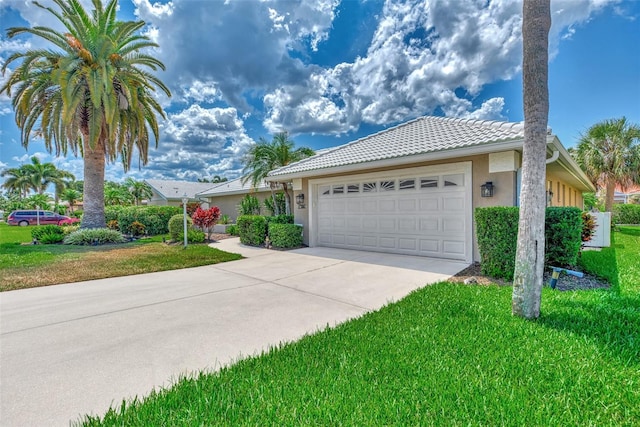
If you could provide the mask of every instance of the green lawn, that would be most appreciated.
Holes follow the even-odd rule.
[[[190,244],[185,251],[181,245],[170,246],[162,243],[162,235],[125,244],[97,246],[47,245],[23,245],[31,241],[31,227],[8,226],[0,222],[0,291],[4,291],[96,279],[200,266],[240,259],[241,255],[229,253],[212,248],[205,244]]]
[[[638,425],[640,414],[640,227],[625,227],[615,234],[615,245],[605,251],[584,253],[582,266],[615,282],[610,290],[562,292],[544,288],[541,319],[527,322],[510,314],[512,288],[441,283],[418,290],[403,300],[379,311],[243,361],[218,372],[181,380],[169,390],[158,391],[142,400],[119,405],[100,418],[85,418],[85,425],[444,425]]]

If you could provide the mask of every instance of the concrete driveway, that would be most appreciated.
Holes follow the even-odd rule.
[[[449,277],[466,267],[464,263],[435,259],[323,248],[310,248],[284,252],[244,247],[235,239],[227,239],[212,245],[228,251],[243,254],[247,259],[210,266],[0,293],[0,426],[66,425],[86,413],[101,414],[124,399],[147,395],[152,389],[167,386],[179,376],[204,369],[214,370],[239,358],[255,354],[281,342],[294,340],[325,326],[338,324],[406,296],[412,290]]]

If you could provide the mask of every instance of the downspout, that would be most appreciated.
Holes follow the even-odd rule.
[[[560,153],[558,150],[554,150],[556,151],[553,151],[552,155],[550,158],[546,159],[546,163],[547,165],[552,163],[558,160]]]

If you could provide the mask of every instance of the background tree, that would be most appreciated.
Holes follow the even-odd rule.
[[[74,208],[78,201],[80,201],[82,197],[82,193],[72,188],[66,188],[61,194],[61,199],[69,204],[70,212],[74,212]]]
[[[295,143],[289,137],[287,132],[280,132],[275,135],[270,143],[261,137],[257,144],[252,146],[245,157],[245,163],[242,180],[243,183],[250,181],[252,186],[256,187],[263,182],[269,173],[276,169],[298,161],[315,154],[312,149],[305,147],[294,149]],[[291,196],[288,182],[270,182],[270,186],[274,208],[278,211],[278,206],[276,199],[275,191],[279,185],[281,185],[285,196],[286,204],[286,213],[291,214]],[[282,212],[275,212],[276,215]]]
[[[594,125],[582,136],[573,154],[577,162],[596,186],[605,189],[605,211],[612,212],[614,196],[616,186],[620,186],[624,190],[635,184],[640,184],[640,126],[629,123],[625,117],[618,119],[606,120]]]
[[[545,237],[544,233],[546,198],[545,192],[546,172],[546,147],[549,104],[548,85],[548,36],[551,23],[550,8],[550,0],[525,0],[523,4],[523,91],[524,113],[524,138],[521,199],[519,214],[519,223],[512,298],[512,314],[530,319],[539,317],[544,264],[544,253]]]
[[[210,178],[200,178],[196,181],[198,182],[205,183],[218,183],[227,182],[229,178],[218,176],[220,175],[215,175],[214,177]]]
[[[0,90],[11,97],[17,125],[22,129],[22,145],[27,147],[33,132],[43,137],[47,151],[65,155],[69,151],[84,158],[84,212],[81,228],[105,227],[104,206],[104,186],[105,164],[121,159],[125,173],[130,166],[135,152],[144,165],[148,161],[149,128],[153,134],[157,145],[159,134],[156,114],[165,117],[162,108],[151,94],[159,87],[168,97],[171,93],[162,82],[142,67],[157,70],[166,68],[160,61],[141,52],[146,48],[158,46],[147,37],[136,33],[146,25],[143,21],[116,21],[117,0],[112,0],[104,7],[101,0],[93,0],[94,10],[88,14],[78,0],[52,0],[59,10],[33,3],[51,14],[65,27],[64,33],[45,27],[13,27],[6,32],[9,39],[26,33],[50,43],[55,49],[33,49],[11,55],[2,66],[3,75],[11,64],[20,62]]]
[[[133,198],[135,205],[138,206],[142,201],[150,199],[153,195],[153,191],[151,187],[145,182],[141,181],[137,181],[129,176],[124,182],[124,186],[126,187]]]
[[[48,194],[44,193],[45,194],[34,194],[24,199],[24,207],[27,209],[36,209],[38,208],[42,210],[49,210],[51,207],[52,198]]]
[[[28,172],[22,167],[4,169],[0,174],[1,177],[7,177],[2,185],[7,191],[14,193],[18,193],[21,197],[25,198],[33,188],[30,175],[29,176]]]
[[[129,190],[125,185],[109,181],[106,181],[104,187],[104,199],[106,204],[111,205],[129,205],[133,204],[133,197]]]
[[[221,212],[218,206],[214,206],[208,209],[203,209],[199,207],[195,210],[191,216],[194,225],[200,227],[204,231],[206,231],[208,240],[211,240],[211,230],[217,223],[220,218]]]

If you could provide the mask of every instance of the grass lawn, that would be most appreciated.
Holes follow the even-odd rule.
[[[141,401],[129,402],[113,409],[101,418],[85,418],[85,425],[489,425],[638,425],[640,416],[640,227],[625,227],[615,234],[613,248],[583,254],[582,265],[591,272],[609,278],[614,284],[609,290],[562,292],[543,289],[542,316],[538,321],[526,321],[510,315],[512,288],[441,283],[416,291],[401,301],[357,319],[237,363],[218,372],[180,380],[172,388],[155,392]]]
[[[31,241],[31,227],[12,227],[2,223],[0,227],[0,291],[4,291],[88,280],[199,266],[240,259],[240,255],[232,254],[212,248],[204,244],[190,244],[185,251],[181,245],[171,246],[162,243],[162,235],[125,244],[96,246],[46,245],[21,245]]]

